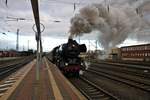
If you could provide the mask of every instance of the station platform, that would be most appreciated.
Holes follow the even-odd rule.
[[[29,70],[19,83],[18,84],[16,80],[16,84],[12,85],[12,87],[6,91],[5,96],[4,94],[1,98],[0,96],[0,100],[86,100],[86,98],[70,83],[61,73],[55,65],[50,62],[45,58],[43,60],[42,66],[40,66],[39,80],[36,80],[36,72],[35,65],[36,61],[32,62],[33,63],[27,66],[29,66]]]

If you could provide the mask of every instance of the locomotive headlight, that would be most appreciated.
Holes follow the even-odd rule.
[[[68,66],[68,63],[65,63],[66,66]]]
[[[81,75],[83,75],[84,71],[80,70],[79,73]]]

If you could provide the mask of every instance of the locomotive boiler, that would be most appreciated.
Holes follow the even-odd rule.
[[[51,53],[51,61],[58,66],[60,70],[61,70],[63,74],[68,75],[79,76],[79,72],[82,70],[84,70],[85,66],[84,67],[84,62],[79,56],[80,53],[82,52],[86,52],[87,49],[85,44],[78,44],[75,40],[71,39],[69,39],[67,43],[61,45],[54,48]]]

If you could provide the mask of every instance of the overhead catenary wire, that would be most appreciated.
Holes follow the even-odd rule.
[[[84,5],[88,3],[85,3],[75,2],[71,2],[59,0],[49,0],[45,1],[40,1],[43,2],[47,2],[45,3],[49,2],[53,3],[51,2],[55,3],[64,4],[74,5],[74,3],[77,5]]]

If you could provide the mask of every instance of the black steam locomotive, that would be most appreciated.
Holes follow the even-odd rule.
[[[69,39],[67,43],[61,45],[54,48],[51,53],[51,61],[59,67],[59,69],[64,73],[62,74],[68,75],[72,74],[71,75],[79,76],[79,71],[83,69],[84,69],[84,64],[83,60],[79,57],[79,54],[82,52],[86,52],[87,49],[85,44],[81,44],[81,45],[76,42],[75,40],[71,39]]]

